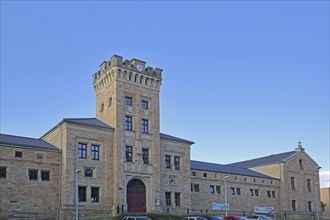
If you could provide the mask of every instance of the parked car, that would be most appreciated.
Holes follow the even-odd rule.
[[[225,216],[224,215],[223,220],[248,220],[246,217],[242,216]]]
[[[248,219],[255,219],[266,220],[270,220],[274,219],[270,217],[269,216],[257,214],[254,214],[250,216],[247,216]]]
[[[190,217],[185,217],[184,220],[209,220],[207,218],[198,216],[188,216]]]
[[[208,220],[222,220],[224,219],[220,216],[202,216],[204,217]]]
[[[150,220],[152,219],[146,216],[126,216],[121,220]]]

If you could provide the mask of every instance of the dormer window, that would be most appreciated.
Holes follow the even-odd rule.
[[[127,96],[125,98],[125,104],[128,106],[132,106],[132,98]]]

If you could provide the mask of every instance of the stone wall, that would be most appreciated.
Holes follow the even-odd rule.
[[[0,166],[6,167],[6,178],[0,178],[0,215],[2,219],[7,217],[14,218],[28,217],[32,219],[35,218],[52,219],[56,218],[59,201],[58,187],[59,177],[59,159],[60,155],[58,151],[43,151],[39,149],[29,148],[24,147],[0,146]],[[36,181],[29,178],[29,170],[34,170],[37,172]],[[46,171],[50,173],[49,180],[42,179],[42,172]],[[15,157],[15,151],[22,152],[22,157]]]

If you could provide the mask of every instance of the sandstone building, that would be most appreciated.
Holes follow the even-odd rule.
[[[283,153],[227,165],[223,165],[191,160],[190,149],[194,142],[169,135],[160,132],[159,95],[162,79],[162,69],[146,66],[146,62],[136,59],[126,60],[114,54],[109,61],[101,63],[99,71],[93,75],[96,98],[96,118],[65,118],[47,132],[39,139],[0,134],[0,218],[17,218],[24,217],[57,219],[73,219],[75,214],[75,180],[78,186],[79,215],[83,217],[115,215],[122,212],[162,212],[181,213],[207,211],[224,214],[225,192],[228,198],[229,212],[242,212],[251,213],[259,210],[296,215],[312,215],[316,210],[316,202],[319,202],[319,166],[304,150],[300,142],[295,150]]]

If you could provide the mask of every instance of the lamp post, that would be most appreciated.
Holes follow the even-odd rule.
[[[318,199],[317,194],[318,194],[317,191],[318,193],[317,189],[319,182],[316,182],[315,185],[315,196],[316,210],[317,220],[319,220],[319,213],[318,206],[318,202],[317,197]]]
[[[79,220],[79,208],[78,210],[79,202],[78,187],[78,176],[81,171],[82,170],[78,169],[75,172],[75,219],[78,220]]]
[[[225,175],[225,211],[226,217],[228,214],[228,210],[227,212],[228,207],[227,200],[227,179],[229,178],[228,174],[226,177]]]

